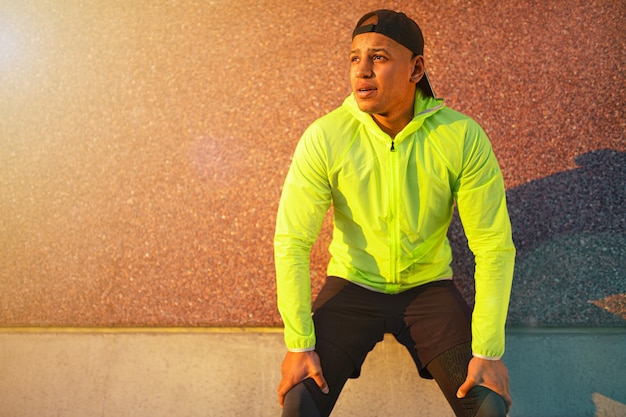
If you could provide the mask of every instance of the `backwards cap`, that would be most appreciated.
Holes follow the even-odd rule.
[[[416,55],[423,55],[424,47],[424,41],[422,33],[417,23],[408,17],[403,13],[383,9],[368,13],[359,20],[352,34],[352,38],[364,33],[378,33],[386,36],[404,46]],[[418,81],[417,86],[425,96],[435,97],[434,92],[425,71],[423,77]],[[363,24],[369,19],[376,16],[377,22],[369,24]]]

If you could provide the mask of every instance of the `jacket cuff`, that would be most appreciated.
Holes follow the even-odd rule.
[[[315,349],[315,347],[311,347],[309,348],[288,348],[287,350],[290,352],[294,352],[298,353],[301,352],[305,352],[314,351]]]
[[[473,353],[473,356],[478,358],[486,360],[495,361],[501,360],[502,357],[501,356],[497,357],[493,357],[482,355],[475,353]]]

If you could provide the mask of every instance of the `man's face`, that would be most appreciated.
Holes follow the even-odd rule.
[[[352,41],[350,57],[351,66],[350,75],[352,89],[358,105],[361,110],[375,116],[389,117],[406,112],[408,107],[412,110],[415,93],[415,76],[416,62],[423,67],[423,60],[422,56],[413,58],[412,51],[386,36],[376,33],[364,33],[356,36]]]

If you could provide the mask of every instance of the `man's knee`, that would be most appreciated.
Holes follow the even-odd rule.
[[[304,382],[301,382],[293,388],[286,394],[283,410],[282,417],[322,417],[311,395]]]
[[[502,397],[484,386],[474,386],[463,399],[457,399],[456,394],[458,388],[465,380],[467,376],[467,366],[472,357],[470,343],[468,342],[448,350],[439,356],[428,365],[427,369],[437,382],[457,416],[478,417],[506,417],[506,405]]]
[[[505,417],[507,412],[506,409],[506,405],[504,399],[499,395],[493,391],[483,386],[475,386],[468,395],[477,394],[478,400],[477,409],[476,407],[474,417]]]

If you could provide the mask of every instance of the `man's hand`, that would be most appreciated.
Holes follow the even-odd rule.
[[[457,395],[458,398],[464,398],[472,387],[478,385],[485,386],[498,394],[504,399],[508,413],[512,404],[509,388],[509,378],[508,371],[504,364],[501,360],[488,360],[476,357],[473,357],[468,366],[468,377],[458,390]]]
[[[285,396],[289,390],[299,383],[308,378],[312,378],[316,383],[324,394],[328,394],[329,390],[328,386],[323,376],[319,357],[315,351],[309,351],[305,352],[287,352],[281,367],[282,379],[278,387],[279,403],[283,408]]]

